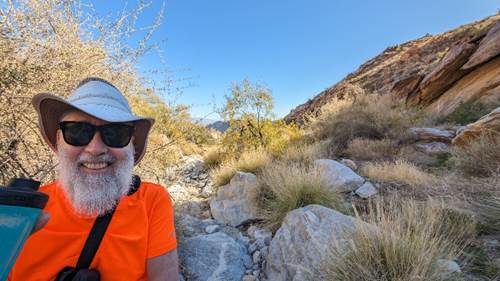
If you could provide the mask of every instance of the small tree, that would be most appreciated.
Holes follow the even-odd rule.
[[[256,149],[260,147],[268,149],[278,147],[281,151],[285,146],[283,142],[288,143],[292,136],[298,136],[297,130],[294,125],[287,125],[280,121],[272,121],[273,115],[272,110],[274,106],[273,102],[273,98],[270,90],[257,83],[252,85],[251,82],[245,79],[241,84],[233,84],[230,95],[225,97],[227,102],[218,112],[224,120],[229,123],[229,128],[225,133],[222,141],[225,148],[231,152],[242,151],[248,149]],[[277,152],[271,149],[271,153]],[[277,143],[281,145],[273,145]]]

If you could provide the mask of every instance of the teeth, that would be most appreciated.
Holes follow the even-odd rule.
[[[96,169],[94,170],[101,169],[102,169],[108,166],[109,165],[105,162],[100,162],[96,163],[94,162],[90,163],[90,162],[85,163],[86,162],[82,163],[83,166],[90,169]]]

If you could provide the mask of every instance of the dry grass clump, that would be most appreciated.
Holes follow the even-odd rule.
[[[409,162],[402,160],[397,160],[394,162],[390,162],[384,161],[382,162],[368,163],[362,166],[361,169],[362,174],[372,179],[383,182],[388,182],[392,181],[406,183],[412,185],[427,185],[433,183],[435,179],[434,176],[422,170],[413,164]]]
[[[262,167],[266,166],[271,160],[269,153],[262,149],[255,150],[249,150],[242,153],[238,159],[231,159],[224,162],[217,168],[210,171],[215,186],[221,186],[227,184],[236,173],[238,171],[254,173],[258,173]]]
[[[460,257],[463,249],[474,235],[474,222],[469,218],[461,216],[453,216],[446,210],[428,203],[421,203],[411,200],[405,201],[393,200],[387,204],[379,202],[370,208],[370,212],[365,219],[369,224],[361,223],[361,218],[356,231],[350,236],[352,240],[348,243],[341,245],[335,244],[327,249],[328,257],[324,265],[324,273],[323,280],[392,281],[457,280],[460,276],[444,276],[436,265],[438,259],[456,259]],[[378,227],[375,231],[372,226]]]
[[[331,138],[330,151],[335,157],[341,154],[351,141],[356,138],[373,139],[390,139],[398,142],[403,141],[409,138],[408,127],[415,126],[423,123],[424,119],[421,111],[407,107],[400,101],[396,100],[392,95],[380,95],[373,94],[369,95],[360,95],[354,98],[347,98],[343,100],[336,100],[323,107],[321,115],[311,123],[318,137],[322,139]]]
[[[450,159],[458,169],[468,176],[485,177],[496,175],[500,175],[500,133],[494,134],[484,135],[469,143],[462,147],[456,147],[451,150],[452,157]]]
[[[204,162],[206,166],[207,167],[211,169],[215,168],[221,165],[224,160],[227,156],[225,152],[219,147],[217,146],[213,146],[215,147],[211,147],[204,153],[203,158]]]
[[[295,209],[312,204],[318,204],[341,211],[346,211],[340,194],[329,188],[323,179],[319,171],[312,166],[298,163],[274,162],[263,170],[259,178],[261,184],[261,188],[255,196],[255,203],[265,226],[274,231],[278,229],[287,213]]]
[[[357,138],[350,143],[345,151],[346,155],[352,158],[359,160],[377,160],[390,159],[398,153],[399,149],[398,145],[392,140],[386,139],[382,139],[378,140]]]
[[[310,163],[317,159],[322,158],[325,154],[328,143],[324,141],[315,142],[310,144],[293,144],[288,147],[278,158],[284,162],[289,162]]]

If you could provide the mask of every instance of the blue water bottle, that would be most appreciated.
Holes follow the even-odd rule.
[[[0,186],[0,280],[6,280],[15,261],[26,240],[32,231],[40,215],[48,200],[48,195],[37,191],[40,183],[29,179],[13,179],[7,187]]]

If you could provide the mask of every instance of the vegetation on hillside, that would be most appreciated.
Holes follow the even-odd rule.
[[[141,2],[131,11],[123,12],[119,17],[102,20],[94,15],[92,8],[77,0],[65,1],[47,1],[21,0],[19,1],[3,1],[0,8],[0,117],[2,124],[0,131],[0,181],[5,182],[16,176],[30,177],[45,181],[55,177],[54,169],[57,164],[55,158],[41,139],[38,131],[35,114],[30,102],[32,96],[41,92],[49,92],[66,98],[72,90],[84,77],[95,76],[108,80],[117,86],[128,97],[132,107],[136,113],[153,117],[157,120],[152,133],[147,153],[139,168],[146,177],[161,177],[166,164],[178,158],[182,151],[177,144],[202,143],[209,140],[209,136],[202,127],[194,125],[188,121],[189,116],[186,108],[181,106],[173,107],[167,105],[161,98],[162,92],[149,86],[147,78],[140,75],[135,68],[139,58],[156,46],[150,39],[162,19],[163,11],[159,11],[148,27],[136,26],[137,19],[148,5]],[[130,38],[133,34],[135,38],[142,36],[135,44],[131,44]]]

